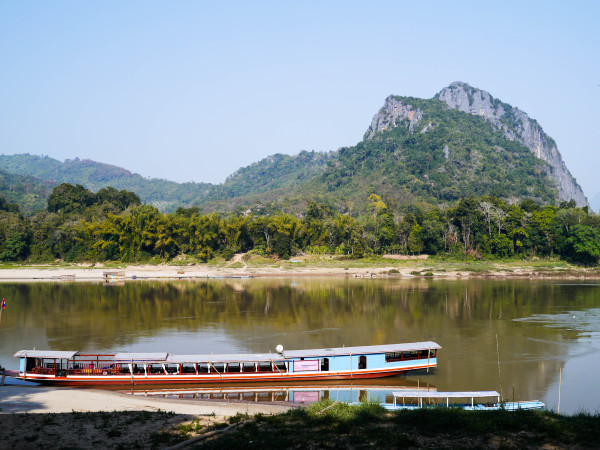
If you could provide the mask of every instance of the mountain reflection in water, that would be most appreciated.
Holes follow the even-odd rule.
[[[163,351],[182,354],[268,352],[280,344],[287,349],[297,349],[368,345],[431,340],[441,344],[437,369],[429,373],[408,374],[397,379],[431,384],[441,390],[498,390],[505,398],[519,400],[539,399],[547,402],[550,408],[557,408],[559,373],[563,367],[561,412],[575,412],[582,408],[593,412],[600,408],[600,395],[587,374],[600,371],[600,341],[599,330],[600,286],[596,283],[566,283],[546,281],[484,280],[367,279],[298,277],[281,279],[148,281],[131,281],[118,286],[95,283],[2,283],[2,296],[8,301],[0,323],[0,365],[17,369],[17,361],[10,356],[16,351],[29,348],[109,353],[119,351],[146,352]],[[396,384],[385,378],[375,382],[381,385]]]

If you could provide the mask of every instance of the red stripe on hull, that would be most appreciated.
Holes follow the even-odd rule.
[[[387,377],[410,371],[436,367],[436,365],[424,365],[405,368],[386,369],[370,371],[364,370],[333,374],[329,373],[315,374],[288,373],[259,376],[243,377],[226,375],[222,377],[220,376],[202,377],[193,375],[189,376],[182,375],[174,376],[161,375],[148,377],[142,376],[138,377],[134,376],[133,381],[129,378],[111,379],[113,376],[86,378],[78,377],[55,377],[41,378],[29,376],[17,378],[38,383],[69,386],[119,385],[178,384],[226,383],[278,382],[328,380],[362,379]]]

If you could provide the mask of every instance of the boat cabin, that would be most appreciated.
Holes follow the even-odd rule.
[[[158,353],[81,354],[74,351],[52,351],[22,350],[13,355],[20,359],[19,378],[35,381],[82,383],[112,383],[157,382],[238,381],[288,379],[317,379],[368,378],[394,375],[408,370],[429,369],[437,366],[437,352],[441,347],[434,342],[419,342],[415,343],[302,350],[284,350],[278,353],[272,353],[176,355],[164,352]]]

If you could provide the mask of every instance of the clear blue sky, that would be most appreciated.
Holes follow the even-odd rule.
[[[61,160],[78,157],[119,165],[142,175],[182,181],[221,182],[236,169],[277,152],[292,154],[304,149],[326,151],[358,143],[386,96],[392,94],[429,98],[454,80],[464,81],[528,112],[556,141],[564,159],[590,199],[600,193],[600,129],[598,108],[600,95],[599,1],[407,2],[302,1],[292,2],[12,1],[0,1],[0,153],[44,154]]]

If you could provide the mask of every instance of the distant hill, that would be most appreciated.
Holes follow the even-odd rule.
[[[462,103],[442,100],[446,98],[445,90],[432,99],[389,96],[373,120],[362,141],[356,145],[325,154],[317,161],[303,160],[305,171],[314,175],[308,178],[289,177],[286,184],[280,184],[267,195],[259,195],[257,181],[267,179],[274,173],[292,173],[292,168],[301,167],[300,155],[279,159],[276,168],[266,159],[236,173],[236,181],[245,187],[225,201],[210,195],[203,207],[217,210],[254,204],[277,203],[280,209],[296,213],[305,206],[307,199],[316,198],[342,212],[357,214],[365,211],[370,193],[376,193],[401,206],[420,201],[441,205],[472,195],[478,196],[488,194],[514,202],[528,198],[547,205],[573,197],[579,205],[588,204],[585,196],[564,165],[553,140],[543,133],[540,126],[519,110],[463,83],[453,83],[453,89],[465,89],[472,98],[481,97],[489,101],[493,108],[501,108],[495,114],[503,119],[500,126],[481,114],[462,110]],[[554,153],[544,161],[527,145],[531,140],[517,138],[524,134],[523,129],[535,129],[535,136]],[[227,181],[222,187],[229,193]],[[250,168],[254,177],[248,177]],[[560,167],[552,166],[557,160]]]
[[[39,156],[27,154],[0,155],[0,168],[7,172],[34,177],[52,185],[63,183],[80,184],[94,191],[94,192],[104,187],[111,186],[119,190],[125,189],[136,193],[144,201],[155,206],[164,211],[170,211],[182,205],[188,205],[203,201],[216,186],[208,183],[179,183],[162,179],[150,179],[116,166],[78,158],[62,162],[47,156]]]
[[[38,179],[32,176],[23,175],[19,175],[0,170],[0,196],[9,202],[17,204],[23,213],[31,213],[46,208],[47,200],[55,184],[51,182],[46,182]]]
[[[296,213],[303,210],[309,200],[316,200],[328,204],[337,211],[358,214],[366,210],[370,193],[376,193],[399,206],[421,201],[443,205],[471,195],[493,195],[513,202],[527,198],[547,204],[574,199],[579,206],[587,206],[587,199],[567,169],[554,142],[535,121],[519,110],[466,83],[456,82],[445,88],[432,99],[390,96],[375,116],[362,141],[353,146],[326,153],[302,151],[295,156],[276,154],[238,170],[221,185],[202,183],[178,183],[161,179],[149,179],[116,166],[78,159],[63,162],[47,157],[27,155],[0,155],[0,168],[12,173],[36,177],[48,183],[68,182],[81,184],[95,191],[107,186],[133,191],[145,202],[156,206],[163,211],[171,211],[180,206],[198,206],[205,211],[267,211],[275,209]]]

